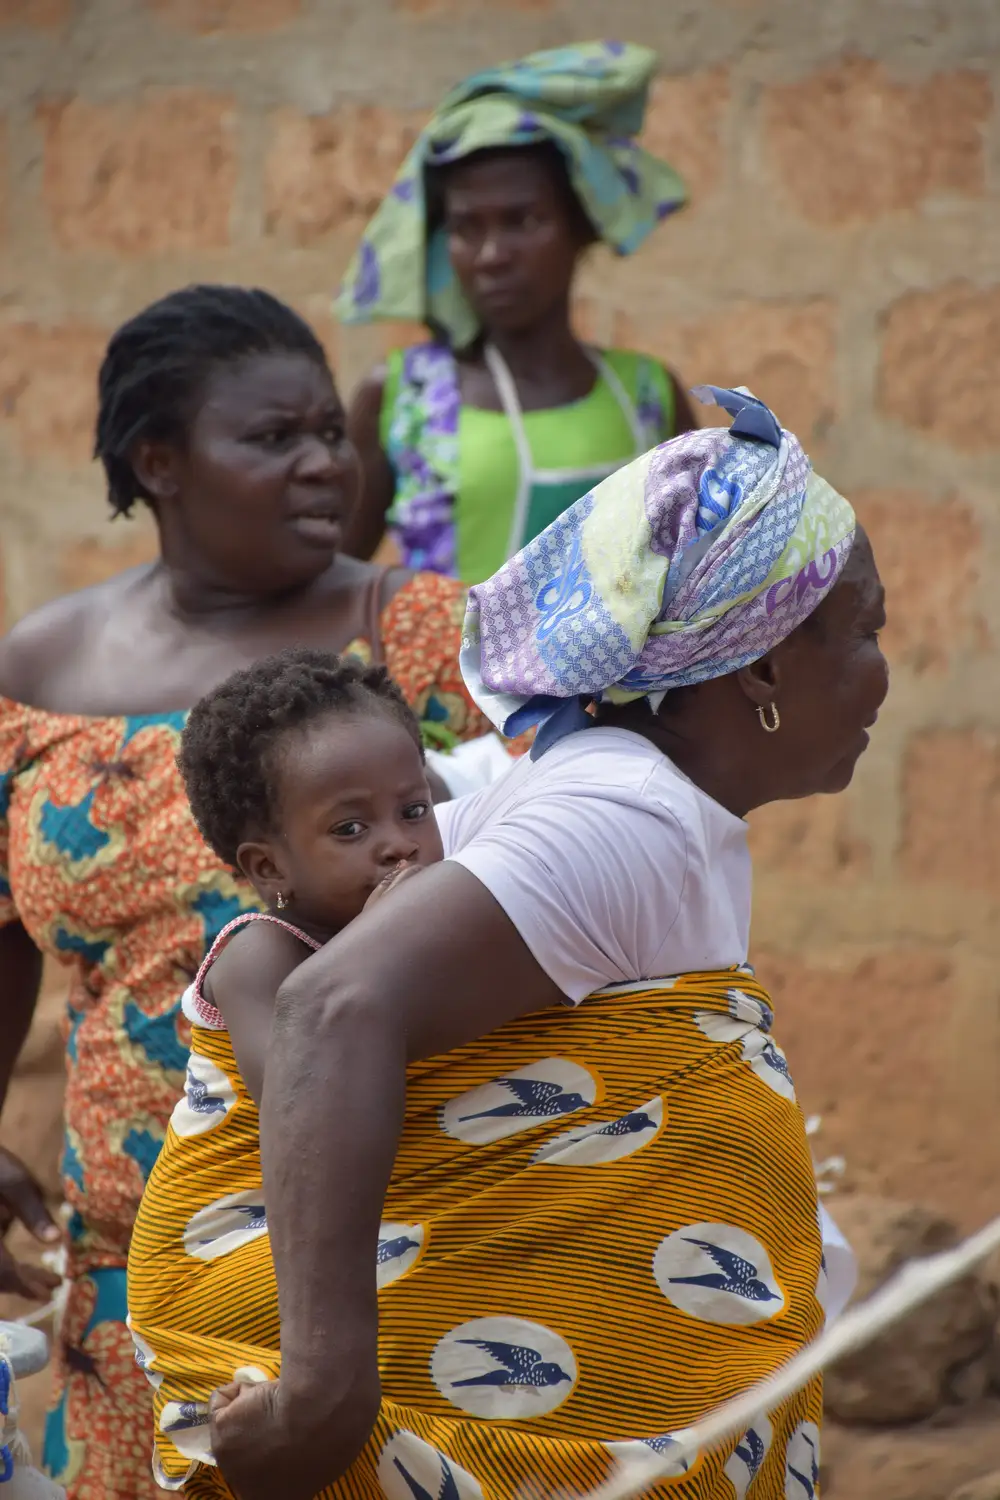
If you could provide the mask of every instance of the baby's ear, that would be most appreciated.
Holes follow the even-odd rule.
[[[241,872],[268,906],[278,904],[278,894],[287,899],[290,894],[287,888],[287,876],[280,862],[280,854],[269,841],[248,841],[240,845],[237,851],[237,863]]]

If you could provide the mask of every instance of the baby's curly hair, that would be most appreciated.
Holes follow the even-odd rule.
[[[206,842],[225,863],[236,868],[238,848],[246,839],[273,831],[277,800],[277,751],[283,735],[330,711],[357,713],[386,712],[412,735],[423,759],[422,738],[417,718],[384,667],[364,666],[357,660],[310,648],[289,648],[235,672],[197,702],[186,721],[177,758],[194,818]]]

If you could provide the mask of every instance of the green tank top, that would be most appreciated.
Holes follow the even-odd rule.
[[[507,413],[460,405],[458,413],[453,502],[454,528],[454,572],[469,585],[490,577],[516,548],[540,532],[608,473],[674,433],[673,387],[663,367],[647,357],[629,351],[611,350],[601,355],[612,376],[599,373],[590,394],[565,406],[520,414],[534,482],[524,487],[516,426]],[[400,482],[398,425],[393,418],[405,401],[404,350],[390,354],[381,415],[381,441]],[[412,447],[422,448],[411,403],[408,426],[408,460],[400,468],[413,472]],[[402,530],[399,508],[395,506],[389,520]],[[439,447],[434,454],[441,469]]]

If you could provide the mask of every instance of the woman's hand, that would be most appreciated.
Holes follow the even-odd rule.
[[[212,1451],[222,1474],[241,1500],[309,1500],[341,1476],[354,1460],[369,1437],[378,1409],[378,1395],[364,1403],[355,1386],[342,1403],[313,1408],[310,1402],[285,1399],[280,1380],[249,1384],[232,1383],[214,1392],[210,1402]]]
[[[278,1408],[278,1385],[277,1381],[256,1385],[230,1384],[214,1392],[210,1401],[211,1427],[211,1450],[224,1477],[242,1500],[262,1500],[268,1495],[287,1494],[290,1500],[296,1492],[289,1481],[296,1458],[289,1435],[283,1431]],[[306,1492],[310,1500],[323,1487],[321,1482]]]
[[[0,1236],[5,1235],[14,1221],[21,1223],[42,1243],[54,1248],[60,1241],[60,1232],[46,1208],[41,1188],[24,1163],[11,1152],[0,1147]],[[45,1301],[60,1284],[60,1277],[44,1268],[16,1260],[0,1240],[0,1292],[14,1294],[28,1299]]]

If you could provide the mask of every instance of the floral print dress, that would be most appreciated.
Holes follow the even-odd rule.
[[[67,1063],[66,1136],[62,1166],[67,1218],[69,1296],[56,1353],[56,1386],[45,1434],[44,1463],[72,1500],[151,1500],[158,1492],[150,1471],[151,1401],[126,1324],[125,1271],[133,1219],[186,1074],[189,1034],[179,1000],[218,934],[231,919],[256,905],[254,893],[204,844],[191,817],[175,758],[186,714],[179,712],[101,718],[51,713],[0,698],[0,923],[20,920],[40,950],[72,970],[65,1026]],[[452,580],[422,573],[404,585],[379,616],[385,663],[430,732],[442,742],[475,738],[490,727],[468,700],[457,666],[466,593]],[[347,648],[362,657],[370,652],[367,641]]]

